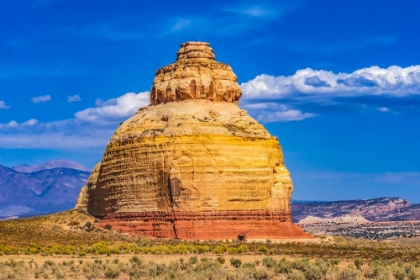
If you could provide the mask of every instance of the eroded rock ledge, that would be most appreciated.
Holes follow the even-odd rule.
[[[288,211],[262,211],[208,211],[198,212],[166,211],[144,212],[118,213],[108,215],[100,222],[104,225],[107,224],[111,225],[115,229],[123,232],[159,238],[198,239],[236,239],[240,238],[249,239],[261,237],[278,239],[287,238],[307,238],[306,234],[300,227],[293,224],[291,220],[291,213]]]
[[[154,81],[151,91],[150,100],[152,105],[156,105],[162,103],[192,99],[205,99],[215,101],[220,101],[237,103],[242,95],[242,91],[237,82],[237,78],[229,65],[215,61],[215,55],[208,43],[198,42],[188,42],[182,44],[177,56],[177,61],[156,71],[156,75]]]

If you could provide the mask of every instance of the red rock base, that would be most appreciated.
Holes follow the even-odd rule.
[[[282,211],[220,211],[198,212],[182,212],[156,211],[154,212],[141,212],[119,213],[109,214],[100,221],[102,225],[109,224],[116,230],[122,232],[139,235],[160,238],[201,239],[258,239],[262,238],[279,239],[312,238],[299,227],[292,223],[291,213]]]

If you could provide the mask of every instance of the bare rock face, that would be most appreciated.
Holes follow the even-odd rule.
[[[103,223],[125,232],[155,237],[188,239],[265,238],[308,238],[302,229],[292,223],[290,208],[290,199],[293,188],[289,173],[285,167],[278,139],[270,135],[264,127],[237,106],[241,93],[236,77],[229,66],[214,61],[214,54],[208,43],[189,42],[181,45],[176,62],[157,71],[151,93],[151,105],[142,108],[132,117],[120,125],[108,144],[101,163],[97,165],[89,180],[83,197],[87,199],[86,207],[89,213],[102,219]]]
[[[181,48],[178,53],[176,62],[167,66],[161,68],[157,71],[151,91],[150,100],[152,105],[174,101],[178,101],[190,99],[204,99],[214,101],[221,101],[237,103],[242,94],[242,92],[237,82],[237,78],[229,65],[215,61],[215,55],[208,43],[196,42],[188,42],[181,45]]]

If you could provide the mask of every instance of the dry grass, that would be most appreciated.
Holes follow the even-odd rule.
[[[365,260],[389,260],[412,261],[420,260],[420,243],[413,240],[409,243],[402,242],[394,243],[355,239],[344,237],[320,238],[321,244],[279,244],[273,243],[268,240],[264,242],[251,242],[243,243],[235,241],[194,241],[166,240],[142,238],[135,236],[130,236],[95,226],[95,219],[86,213],[74,210],[61,213],[25,219],[0,221],[0,255],[56,256],[61,255],[89,257],[89,256],[134,254],[145,255],[176,255],[174,256],[197,254],[209,256],[224,256],[229,259],[231,256],[246,255],[258,256],[262,255],[275,256],[285,256],[294,258],[354,260],[359,258]]]
[[[420,279],[420,262],[378,261],[364,261],[360,259],[350,261],[334,259],[322,259],[288,258],[260,256],[241,256],[228,258],[212,256],[190,256],[181,258],[173,256],[152,259],[144,256],[132,255],[128,257],[104,257],[93,259],[87,259],[75,258],[63,259],[59,257],[29,260],[16,258],[5,260],[0,259],[0,279],[233,279],[302,279],[339,279],[343,280],[366,279]]]

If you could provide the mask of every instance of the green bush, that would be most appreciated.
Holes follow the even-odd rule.
[[[265,246],[263,245],[257,248],[258,252],[263,253],[267,253],[268,252],[268,248]]]
[[[248,246],[244,244],[240,245],[237,249],[237,250],[239,254],[248,252],[249,250]]]
[[[288,274],[293,270],[292,263],[288,261],[284,258],[283,257],[280,261],[279,260],[275,266],[275,272],[278,274]]]
[[[269,275],[267,271],[263,269],[259,269],[254,272],[254,278],[257,280],[264,280],[269,279]]]
[[[217,260],[220,264],[224,264],[225,262],[225,258],[220,256],[217,258]]]
[[[263,258],[262,262],[264,266],[266,266],[268,268],[273,268],[275,266],[276,262],[272,257],[267,257]]]
[[[231,265],[236,268],[237,268],[241,267],[242,263],[242,261],[240,259],[232,258],[230,260]]]
[[[196,256],[192,256],[194,257],[189,258],[188,262],[191,266],[192,265],[196,264],[198,260]]]

